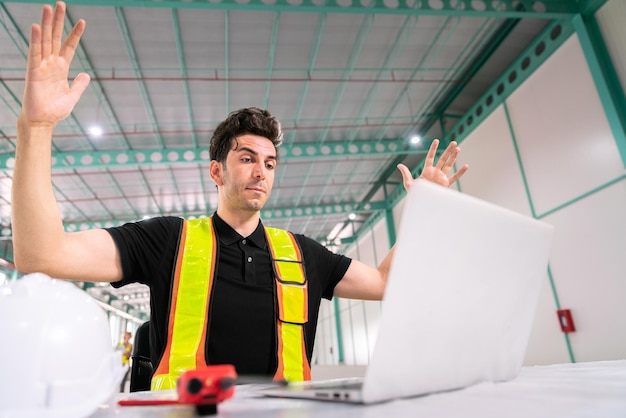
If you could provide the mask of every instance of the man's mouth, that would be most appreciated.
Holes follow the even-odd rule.
[[[265,193],[265,189],[263,187],[255,186],[249,186],[251,187],[247,187],[247,189],[252,191],[261,193]]]

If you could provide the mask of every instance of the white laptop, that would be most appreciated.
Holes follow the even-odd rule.
[[[377,341],[364,377],[359,383],[358,379],[304,382],[260,391],[267,396],[307,398],[365,404],[462,388],[481,382],[510,380],[518,375],[524,359],[541,287],[547,277],[547,268],[554,227],[537,220],[459,192],[420,180],[414,183],[407,196],[394,257],[382,306],[382,315]]]

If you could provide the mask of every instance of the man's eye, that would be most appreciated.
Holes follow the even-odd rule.
[[[275,168],[274,164],[268,164],[266,165],[267,169],[272,170]]]
[[[243,157],[241,160],[243,162],[251,162],[251,158],[247,157]]]

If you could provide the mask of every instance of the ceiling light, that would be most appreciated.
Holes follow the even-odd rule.
[[[98,126],[93,126],[89,128],[89,132],[91,136],[96,137],[100,137],[103,133],[103,129]]]
[[[356,218],[356,214],[354,213],[350,213],[348,217],[350,221],[351,220],[355,220]]]
[[[416,135],[410,139],[411,144],[418,144],[421,140],[420,136]]]

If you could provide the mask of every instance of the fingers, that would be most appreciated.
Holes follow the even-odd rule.
[[[406,165],[402,164],[398,164],[397,167],[400,171],[402,175],[403,179],[403,184],[406,190],[408,191],[408,190],[413,183],[414,180],[411,172]]]
[[[87,87],[90,80],[90,76],[86,73],[80,73],[74,80],[70,88],[69,99],[71,102],[71,107],[69,107],[67,115],[63,115],[63,119],[69,116],[74,106],[79,100],[81,96]]]
[[[449,169],[452,165],[456,156],[460,150],[456,147],[457,143],[454,141],[452,141],[440,157],[437,163],[436,168],[443,170],[447,167],[449,171]]]
[[[445,160],[442,166],[441,165],[441,170],[446,174],[451,170],[460,152],[460,148],[456,147],[452,148],[452,143],[445,156],[446,158],[442,156],[441,160]]]
[[[41,28],[39,24],[32,24],[31,28],[30,37],[30,42],[28,54],[27,68],[36,68],[40,66],[41,62]],[[27,74],[28,77],[28,71]]]
[[[81,18],[76,24],[67,38],[63,44],[60,52],[60,56],[65,59],[68,63],[71,62],[74,56],[75,52],[86,26],[86,22]]]
[[[61,41],[63,33],[64,21],[66,9],[65,3],[61,2],[57,2],[55,7],[53,21],[52,20],[51,39],[51,54],[58,55],[61,48]]]
[[[457,171],[454,175],[449,178],[449,184],[451,185],[461,177],[469,168],[470,167],[466,164]]]
[[[71,95],[75,97],[77,103],[80,97],[87,87],[90,81],[90,76],[86,73],[81,73],[76,76],[70,88],[71,92]]]
[[[460,151],[457,147],[457,143],[454,141],[451,142],[443,153],[435,165],[435,159],[437,150],[439,145],[439,139],[434,139],[431,144],[426,158],[424,166],[429,167],[433,166],[447,173],[450,170]]]
[[[455,141],[451,142],[435,164],[435,159],[437,150],[439,143],[439,139],[434,139],[431,144],[424,163],[424,170],[420,177],[447,186],[451,185],[456,181],[468,170],[469,166],[466,164],[451,176],[447,177],[452,170],[460,152],[460,149]],[[397,164],[402,174],[404,182],[404,186],[407,191],[414,181],[410,170],[402,164]]]
[[[38,45],[34,43],[33,32],[31,28],[31,47],[36,47],[32,49],[39,49],[39,54],[38,63],[52,55],[60,55],[66,57],[73,58],[74,51],[83,32],[85,27],[85,22],[82,20],[78,22],[64,43],[62,43],[64,23],[66,11],[66,4],[60,1],[56,3],[54,13],[50,5],[44,5],[42,9],[42,16],[39,28],[40,35]],[[71,51],[68,51],[67,45],[72,45]],[[31,53],[31,61],[36,57]]]
[[[431,144],[428,152],[426,157],[424,166],[427,167],[435,166],[434,161],[439,143],[439,139],[434,139]]]
[[[41,42],[41,53],[42,59],[47,58],[51,54],[52,46],[51,40],[52,36],[52,8],[48,5],[44,5],[42,9],[41,26],[42,37]]]

